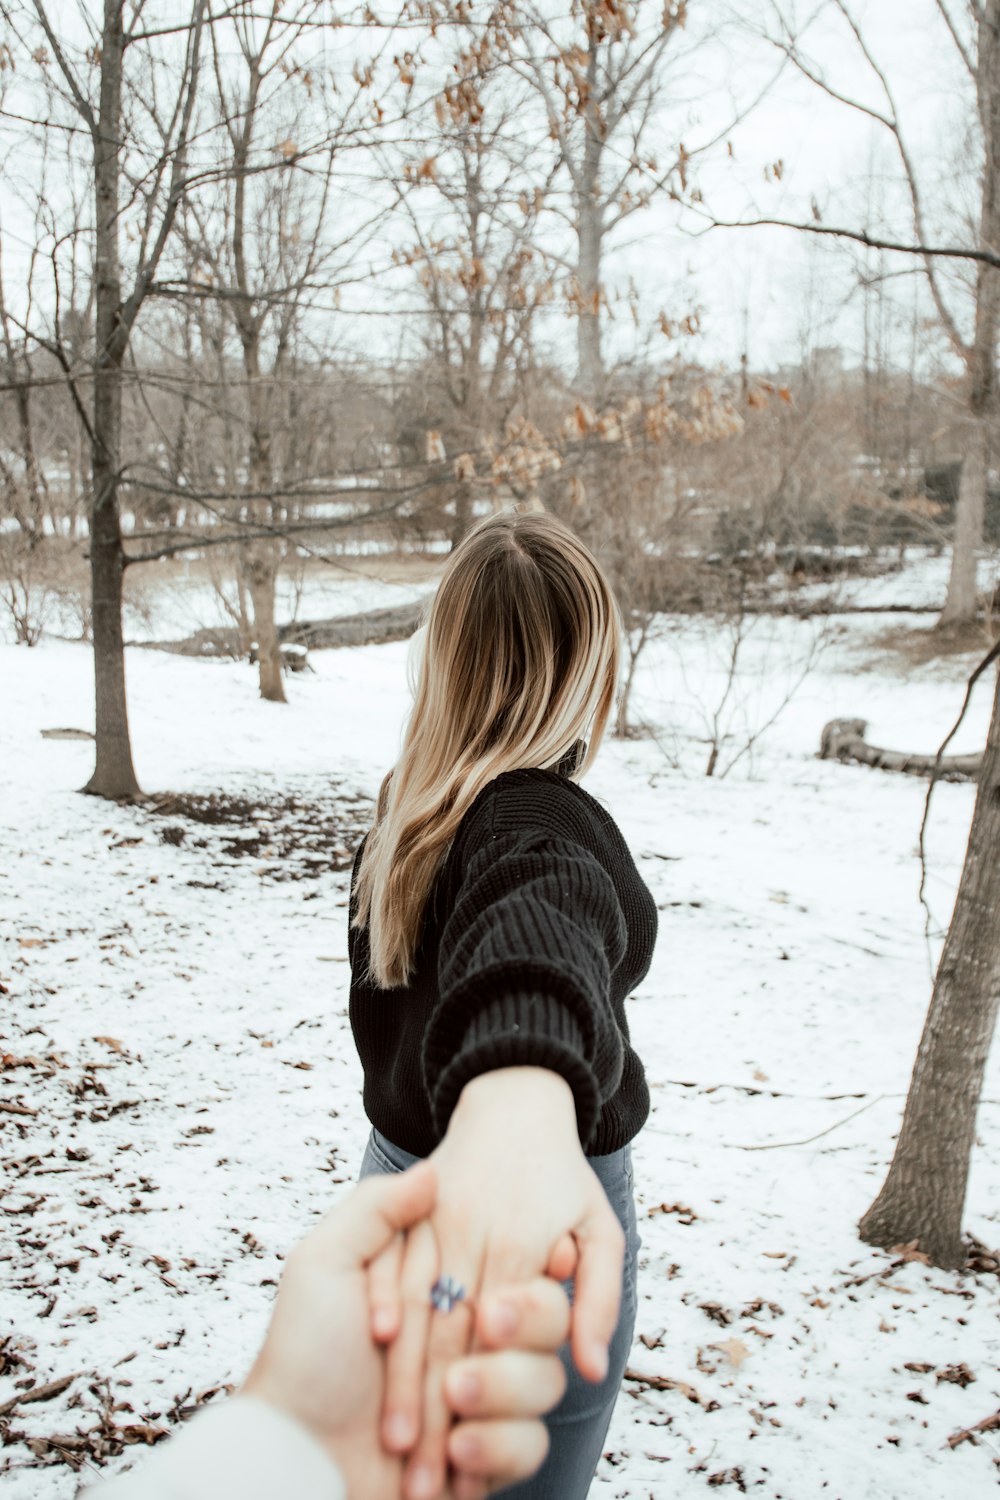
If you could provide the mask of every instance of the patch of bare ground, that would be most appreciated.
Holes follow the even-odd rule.
[[[981,620],[971,624],[956,626],[927,626],[895,625],[870,638],[869,645],[872,654],[864,664],[866,668],[884,670],[887,665],[900,672],[916,668],[938,668],[943,676],[964,675],[992,645],[997,636],[1000,626]]]
[[[223,793],[202,794],[162,793],[143,802],[142,815],[153,819],[162,843],[197,851],[206,864],[221,870],[232,861],[247,858],[262,862],[268,876],[275,880],[315,880],[326,872],[350,869],[355,851],[371,821],[371,801],[353,790],[331,780],[328,801],[287,792],[271,795],[259,792],[249,797]]]

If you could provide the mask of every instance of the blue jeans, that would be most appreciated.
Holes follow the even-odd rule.
[[[620,1319],[610,1347],[609,1372],[603,1384],[595,1386],[578,1374],[566,1347],[560,1352],[568,1376],[567,1390],[558,1407],[546,1418],[551,1450],[535,1477],[498,1493],[494,1500],[585,1500],[600,1458],[632,1343],[637,1307],[636,1277],[639,1240],[636,1221],[630,1147],[625,1147],[610,1155],[588,1158],[626,1235],[626,1246]],[[404,1171],[419,1159],[400,1149],[374,1129],[366,1146],[360,1177]]]

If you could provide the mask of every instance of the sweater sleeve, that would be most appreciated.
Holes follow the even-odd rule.
[[[216,1500],[228,1496],[239,1496],[241,1500],[275,1500],[292,1494],[298,1500],[345,1500],[346,1492],[338,1469],[314,1437],[300,1424],[260,1399],[240,1394],[195,1416],[183,1429],[140,1460],[134,1469],[83,1492],[83,1500]]]
[[[561,1074],[574,1093],[579,1136],[585,1150],[596,1127],[601,1106],[619,1086],[623,1060],[623,1042],[610,1005],[610,977],[626,950],[626,924],[612,877],[591,850],[575,840],[539,827],[493,834],[481,844],[460,873],[457,892],[440,941],[437,1004],[424,1039],[423,1067],[437,1128],[443,1133],[464,1085],[481,1073],[519,1064],[544,1067]]]

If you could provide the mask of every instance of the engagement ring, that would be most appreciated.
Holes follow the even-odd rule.
[[[430,1291],[430,1300],[434,1309],[447,1314],[466,1297],[465,1288],[449,1275],[437,1278]]]

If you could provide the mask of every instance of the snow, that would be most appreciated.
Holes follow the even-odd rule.
[[[606,744],[587,784],[617,816],[662,912],[654,967],[630,1005],[630,1023],[650,1078],[654,1113],[634,1147],[643,1251],[634,1372],[685,1384],[696,1396],[626,1383],[592,1495],[613,1500],[701,1496],[708,1486],[779,1500],[938,1500],[995,1495],[1000,1434],[948,1448],[947,1438],[1000,1408],[1000,1277],[942,1272],[861,1245],[853,1228],[884,1175],[961,863],[974,794],[968,785],[936,788],[929,841],[932,942],[925,940],[916,847],[925,783],[815,759],[822,724],[832,716],[866,716],[874,743],[932,750],[956,717],[970,658],[914,667],[880,645],[885,617],[856,615],[830,635],[821,621],[756,620],[719,723],[731,735],[721,765],[780,708],[776,721],[725,779],[705,778],[708,729],[725,688],[731,636],[695,621],[664,621],[640,666],[634,711],[657,737]],[[78,1376],[62,1395],[14,1411],[0,1481],[5,1500],[68,1500],[96,1470],[86,1457],[79,1473],[25,1443],[95,1427],[103,1406],[108,1426],[169,1425],[204,1392],[241,1378],[264,1328],[284,1252],[356,1175],[366,1131],[348,1023],[344,862],[396,747],[406,705],[405,644],[309,653],[316,672],[289,678],[287,707],[260,702],[251,667],[130,649],[128,679],[137,772],[146,791],[226,796],[270,804],[244,829],[80,798],[91,763],[90,743],[41,739],[42,728],[92,725],[92,665],[86,647],[49,641],[34,650],[0,646],[2,985],[0,1098],[38,1113],[1,1115],[6,1169],[0,1217],[0,1329],[11,1326],[0,1405],[26,1380]],[[989,1246],[1000,1241],[1000,1060],[993,1056],[981,1111],[965,1224]],[[327,831],[333,858],[307,866],[279,852],[294,829]],[[981,688],[955,748],[983,744],[990,694]],[[965,1363],[974,1383],[937,1378]]]

